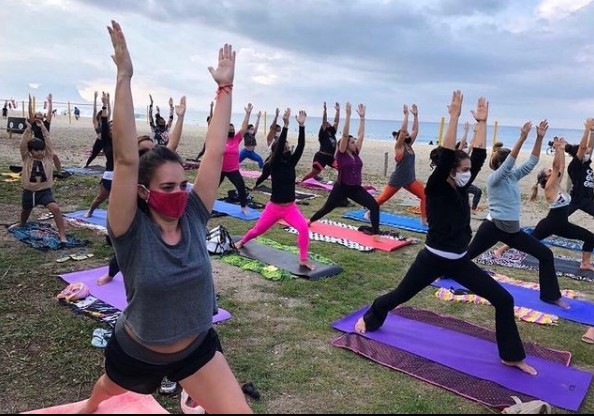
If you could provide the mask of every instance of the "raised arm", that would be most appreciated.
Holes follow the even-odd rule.
[[[362,147],[363,145],[365,130],[365,119],[366,109],[365,105],[361,104],[359,104],[356,110],[360,118],[359,123],[358,133],[356,145],[359,152],[361,152]]]
[[[404,150],[404,146],[405,140],[407,135],[409,110],[406,104],[403,107],[403,119],[397,140],[395,146],[395,150],[397,154]]]
[[[594,118],[588,118],[585,122],[584,126],[585,126],[584,132],[582,136],[576,156],[582,162],[585,154],[590,150],[591,154],[592,144],[592,140],[590,132],[594,127]]]
[[[151,128],[155,128],[155,125],[153,115],[153,99],[151,94],[149,94],[150,101],[149,110],[149,123]]]
[[[169,130],[171,127],[173,122],[174,116],[174,109],[173,100],[171,96],[169,100],[169,104],[170,110],[169,117],[168,121],[166,125],[166,129]]]
[[[39,120],[34,121],[40,129],[42,133],[44,139],[45,145],[45,157],[48,158],[52,158],[54,153],[54,145],[50,134],[45,125],[43,121]]]
[[[173,151],[176,151],[178,146],[181,139],[182,132],[184,120],[186,109],[186,98],[184,95],[180,100],[179,106],[174,107],[177,115],[177,120],[172,132],[169,137],[169,141],[166,147]]]
[[[48,125],[52,124],[51,123],[52,118],[53,114],[52,112],[53,106],[53,97],[51,93],[50,93],[47,98],[48,105],[47,110],[47,115],[46,117]]]
[[[248,103],[246,107],[244,107],[245,113],[244,119],[242,123],[241,127],[239,131],[241,138],[243,141],[243,137],[247,131],[251,114],[252,110],[253,112],[253,107],[251,103]]]
[[[268,133],[267,138],[267,145],[269,148],[274,141],[276,132],[276,130],[277,120],[280,112],[279,108],[276,108],[275,113],[275,115],[271,125],[270,130]]]
[[[532,122],[527,122],[521,127],[520,135],[518,139],[506,159],[488,179],[489,184],[495,185],[507,178],[512,174],[512,170],[516,161],[523,144],[527,138],[532,126]]]
[[[549,203],[556,198],[558,189],[562,180],[565,168],[565,139],[562,138],[554,139],[553,146],[555,150],[551,174],[546,182],[544,190],[545,197]]]
[[[413,115],[412,131],[411,132],[410,136],[411,140],[410,145],[412,145],[415,141],[418,135],[419,130],[418,113],[418,109],[416,105],[417,104],[413,104],[410,111]]]
[[[333,125],[333,126],[336,132],[337,131],[339,123],[340,115],[340,106],[338,102],[336,102],[335,105],[335,113]]]
[[[115,237],[121,236],[129,229],[136,214],[137,206],[139,156],[138,151],[136,125],[134,117],[134,108],[131,90],[131,79],[133,75],[133,66],[124,35],[118,22],[112,21],[112,26],[108,29],[114,49],[113,59],[117,68],[113,122],[113,139],[114,169],[108,216],[109,225]]]
[[[219,51],[217,68],[208,68],[214,80],[218,86],[217,101],[205,139],[205,153],[197,173],[192,192],[197,193],[207,209],[211,212],[217,194],[224,152],[231,118],[232,102],[232,92],[235,64],[235,53],[230,44],[226,44]]]
[[[464,125],[464,132],[459,142],[459,150],[462,150],[468,153],[470,152],[465,149],[466,148],[467,138],[470,126],[470,124],[469,122],[465,122]]]
[[[446,132],[443,140],[442,147],[446,149],[454,150],[456,141],[458,121],[460,116],[461,109],[463,101],[463,97],[462,92],[458,90],[453,92],[451,103],[448,107],[450,118]]]
[[[98,91],[95,91],[94,94],[93,112],[92,115],[92,121],[94,129],[97,130],[99,127],[99,123],[97,119],[97,105]]]
[[[300,110],[298,115],[295,116],[299,126],[298,141],[297,146],[294,151],[291,157],[291,161],[294,167],[297,165],[303,153],[305,145],[305,128],[304,124],[307,116],[305,111]]]
[[[283,127],[279,138],[275,145],[274,153],[272,153],[270,161],[271,165],[275,164],[280,160],[285,148],[287,138],[291,109],[287,108],[284,113],[283,118]]]
[[[348,101],[345,106],[345,123],[343,129],[342,136],[339,142],[338,152],[344,153],[348,147],[349,135],[350,124],[351,110],[351,105]]]
[[[476,110],[470,110],[475,119],[477,123],[477,129],[476,136],[473,140],[473,149],[485,149],[486,145],[486,135],[487,123],[489,107],[489,102],[483,97],[479,97]]]
[[[256,124],[255,122],[254,129],[254,137],[256,137],[258,130],[261,117],[262,113],[260,110],[257,115]]]
[[[28,147],[28,141],[33,137],[32,126],[28,119],[25,119],[26,128],[22,135],[22,136],[19,148],[22,160],[24,160],[27,156],[29,152]]]

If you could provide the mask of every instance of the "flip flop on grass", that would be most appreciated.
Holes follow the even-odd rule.
[[[78,254],[73,254],[69,257],[72,259],[78,261],[85,260],[94,256],[94,254],[92,253],[76,253]]]
[[[56,262],[61,263],[65,262],[71,259],[71,255],[70,254],[66,254],[56,259]]]
[[[589,327],[582,337],[581,340],[586,343],[590,344],[594,344],[594,327]]]

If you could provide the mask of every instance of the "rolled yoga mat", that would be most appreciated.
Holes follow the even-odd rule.
[[[142,395],[132,392],[128,392],[121,395],[113,397],[100,404],[98,408],[93,414],[169,414],[169,412],[165,409],[156,401],[152,395]],[[83,404],[86,400],[78,402],[70,403],[21,413],[23,414],[73,414],[76,410],[81,408]]]
[[[428,227],[423,225],[420,219],[416,218],[402,216],[387,212],[382,211],[380,214],[380,224],[401,229],[421,233],[427,233]],[[365,210],[356,210],[347,212],[342,217],[364,222],[369,223],[369,220],[365,218]]]
[[[69,283],[81,282],[86,284],[89,288],[91,295],[120,310],[124,310],[127,305],[125,290],[122,274],[118,273],[110,283],[101,286],[97,285],[96,280],[108,272],[108,266],[65,274],[60,276],[63,280]],[[218,323],[227,320],[231,318],[231,314],[223,309],[219,308],[218,314],[213,316],[213,323]]]
[[[299,265],[299,255],[265,245],[254,240],[250,240],[239,251],[242,256],[268,264],[287,271],[294,275],[307,278],[311,280],[318,280],[338,274],[342,272],[342,268],[337,265],[330,265],[317,262],[311,261],[315,266],[315,270],[310,270]],[[241,238],[241,236],[232,236],[233,241],[238,242]]]
[[[497,282],[502,286],[513,296],[514,300],[515,306],[525,307],[537,311],[556,315],[560,318],[587,325],[594,325],[594,303],[588,302],[581,300],[566,298],[562,298],[570,305],[570,309],[565,309],[558,306],[541,301],[539,297],[540,291],[501,282]],[[441,288],[466,289],[466,288],[454,280],[447,278],[442,278],[433,282],[432,286]]]
[[[541,399],[555,406],[577,412],[588,391],[592,378],[591,373],[566,366],[534,356],[529,355],[525,361],[537,369],[538,373],[535,377],[515,369],[501,364],[496,343],[448,329],[409,319],[390,313],[381,329],[361,335],[367,338],[423,357],[469,375],[494,382],[511,390]],[[353,333],[356,321],[368,310],[366,306],[332,323],[333,328],[346,333]]]

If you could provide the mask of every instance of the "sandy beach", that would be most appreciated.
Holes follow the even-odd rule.
[[[64,167],[84,165],[95,139],[91,119],[83,116],[78,120],[72,119],[70,124],[67,115],[52,118],[51,131],[55,146]],[[383,187],[394,167],[393,150],[393,142],[374,140],[365,140],[361,154],[364,164],[364,180],[374,185],[379,191]],[[538,169],[552,165],[552,156],[546,155],[543,149],[538,166],[530,175],[520,182],[523,197],[521,225],[532,226],[547,214],[547,207],[541,189],[539,199],[535,202],[528,201],[532,186],[535,182]],[[185,123],[178,153],[184,158],[194,158],[201,149],[206,132],[206,127]],[[11,164],[20,165],[19,146],[21,135],[14,135],[9,139],[5,127],[7,121],[3,120],[3,127],[0,133],[0,165],[6,168]],[[429,164],[429,153],[434,146],[419,143],[414,146],[416,154],[416,176],[421,182],[425,182],[431,171]],[[318,150],[317,135],[308,135],[304,154],[298,166],[299,174],[303,175],[310,168],[314,153]],[[416,205],[416,197],[402,189],[382,209],[389,210],[397,205]],[[486,179],[491,172],[486,162],[475,183],[484,191],[479,208],[487,206]],[[594,218],[578,210],[569,220],[594,231]],[[257,136],[259,144],[256,149],[264,158],[267,152],[263,130]],[[138,135],[151,133],[149,123],[138,121],[137,126]],[[333,169],[327,169],[321,174],[324,178],[332,180],[337,176]],[[519,163],[527,159],[532,149],[527,145],[518,159]],[[246,159],[243,164],[245,169],[256,170],[258,165]],[[388,152],[388,176],[384,176],[385,153]],[[288,141],[295,145],[297,140],[296,134],[291,134]],[[103,164],[105,159],[99,156],[92,164]],[[308,131],[317,130],[318,126],[309,126],[305,125]],[[479,225],[480,221],[472,221],[473,229]],[[90,189],[89,193],[95,193],[96,189]],[[566,162],[570,163],[570,158],[566,157]],[[20,117],[20,112],[13,115]]]

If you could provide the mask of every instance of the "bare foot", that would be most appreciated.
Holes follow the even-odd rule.
[[[503,253],[501,249],[497,249],[493,251],[493,255],[495,258],[499,258],[503,257]]]
[[[589,263],[581,263],[580,266],[580,270],[587,270],[594,271],[594,265],[593,265]]]
[[[307,260],[301,260],[299,265],[313,271],[316,267],[315,266],[311,261]]]
[[[536,369],[527,364],[524,360],[516,362],[510,362],[502,360],[501,361],[502,363],[507,366],[517,368],[526,373],[534,376],[538,374],[537,373]]]
[[[241,241],[237,241],[239,242],[235,243],[235,246],[238,250],[241,249],[244,245],[245,244]]]
[[[60,237],[60,242],[65,244],[68,243],[68,240],[66,236],[61,237],[63,236]]]
[[[71,410],[71,414],[90,414],[94,413],[97,409],[97,408],[93,409],[89,408],[88,404],[89,400],[85,400],[85,401],[79,404]]]
[[[310,227],[312,222],[310,221],[312,220],[308,220],[307,222],[307,226]]]
[[[250,212],[248,207],[242,207],[241,210],[244,215],[249,215],[249,211]]]
[[[91,211],[87,211],[83,216],[83,217],[88,218],[92,217],[93,213]]]
[[[552,302],[554,304],[564,309],[570,309],[570,305],[562,298],[561,298],[557,300]]]
[[[17,223],[10,225],[8,228],[9,230],[12,229],[23,226],[21,223]]]
[[[364,334],[366,333],[366,325],[364,320],[362,316],[357,322],[355,326],[355,330],[357,333]]]
[[[372,239],[375,241],[379,241],[377,242],[381,241],[381,235],[379,234],[373,234]]]
[[[370,219],[370,212],[368,209],[364,214],[364,218],[369,221]]]
[[[114,277],[113,276],[109,276],[109,274],[107,274],[102,276],[95,282],[100,286],[106,284],[112,281]]]
[[[421,223],[424,227],[428,227],[428,224],[427,219],[421,219]]]

